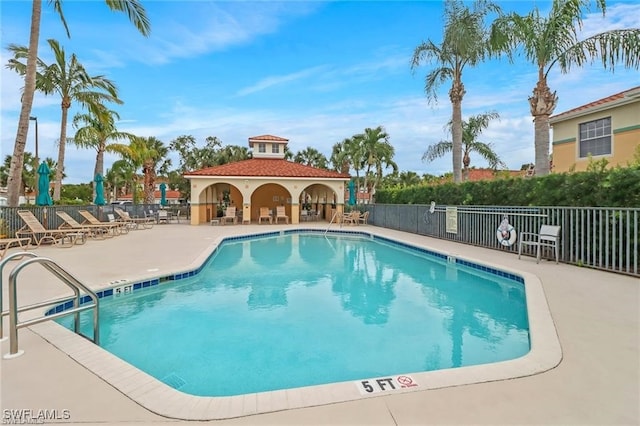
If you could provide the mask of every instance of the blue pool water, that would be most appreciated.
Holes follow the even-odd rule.
[[[394,243],[356,237],[291,234],[225,242],[195,277],[165,283],[128,294],[101,299],[101,346],[135,366],[183,392],[203,396],[225,396],[496,362],[520,357],[530,350],[524,288],[522,282],[453,263]],[[90,335],[91,315],[84,315],[82,329]]]

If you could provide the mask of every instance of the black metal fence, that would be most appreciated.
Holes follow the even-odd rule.
[[[640,245],[640,208],[572,207],[463,206],[401,205],[381,204],[371,204],[363,207],[370,212],[369,224],[503,251],[517,252],[518,248],[517,240],[511,245],[500,243],[497,233],[498,228],[505,215],[510,225],[515,229],[516,233],[525,232],[537,233],[543,224],[561,226],[560,261],[567,263],[637,276],[640,276],[638,261]]]

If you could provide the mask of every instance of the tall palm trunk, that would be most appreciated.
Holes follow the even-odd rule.
[[[58,201],[60,200],[61,192],[61,185],[63,174],[66,143],[66,134],[68,111],[71,105],[71,101],[69,98],[65,97],[62,102],[61,107],[62,111],[61,118],[61,126],[58,157],[55,178],[53,200]]]
[[[452,122],[451,126],[452,134],[452,147],[453,169],[453,174],[454,182],[457,183],[462,182],[462,174],[461,170],[462,164],[462,100],[465,93],[464,85],[459,78],[453,80],[453,84],[449,93],[452,106]]]
[[[529,98],[531,114],[534,118],[535,158],[535,173],[538,177],[548,175],[550,170],[549,155],[550,140],[549,129],[549,118],[556,106],[557,102],[557,97],[556,92],[551,92],[547,84],[546,76],[543,69],[539,67],[539,77],[538,82],[533,91],[533,95]]]
[[[154,165],[152,161],[146,161],[143,170],[144,178],[144,182],[145,204],[153,204],[155,201],[154,193],[155,179],[155,174]]]
[[[469,170],[470,162],[471,160],[468,152],[465,152],[464,157],[463,155],[463,160],[462,177],[465,182],[469,180]]]
[[[8,190],[8,205],[12,207],[17,207],[19,203],[20,190],[22,186],[22,173],[24,157],[24,152],[28,133],[29,123],[35,90],[37,57],[42,4],[41,0],[33,0],[29,47],[29,51],[26,69],[24,91],[22,98],[22,102],[13,155],[11,162],[7,184]]]

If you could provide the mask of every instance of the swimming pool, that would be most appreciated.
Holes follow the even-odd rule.
[[[240,397],[202,398],[191,399],[183,393],[174,391],[162,383],[151,379],[146,375],[80,339],[68,333],[64,336],[65,346],[72,341],[78,344],[78,349],[65,348],[66,352],[142,405],[156,412],[172,417],[196,419],[226,418],[254,413],[343,401],[380,394],[382,392],[413,391],[533,374],[549,362],[538,362],[549,353],[540,353],[541,343],[550,332],[554,335],[553,326],[547,322],[548,317],[541,316],[539,305],[546,309],[546,304],[538,286],[529,274],[489,267],[443,253],[430,253],[438,256],[445,271],[453,272],[452,263],[468,267],[472,273],[479,269],[490,269],[494,275],[525,278],[531,333],[531,352],[513,360],[487,364],[481,367],[465,366],[453,369],[412,374],[413,386],[403,389],[377,389],[371,394],[367,394],[364,386],[357,386],[361,381],[314,386],[278,391],[247,394]],[[144,287],[155,286],[161,281],[169,281],[205,273],[195,261],[190,268],[169,277],[160,277],[147,281],[112,287],[103,291],[103,295],[113,294],[116,290],[135,288],[134,294]],[[247,271],[251,262],[270,264],[280,253],[273,251],[265,258],[252,257],[246,240],[255,236],[249,235],[234,239],[247,250],[243,256],[234,256],[239,260],[234,267]],[[351,316],[361,322],[368,321],[373,323],[385,315],[384,304],[371,303],[370,307],[379,306],[375,309],[347,312]],[[246,304],[252,303],[254,310],[276,311],[281,308],[264,308],[263,295],[244,292]],[[288,253],[289,261],[305,262],[309,255],[320,250],[305,250]],[[359,234],[391,245],[409,248],[406,244],[393,242],[364,231]],[[334,297],[339,296],[341,303],[354,298],[354,292],[336,291]],[[176,413],[176,407],[187,403],[192,408],[186,412]],[[386,377],[368,381],[372,385],[386,384]],[[392,305],[408,298],[394,297]],[[396,347],[399,354],[410,347]],[[334,243],[333,248],[342,254],[347,252],[340,252],[338,243]],[[174,287],[175,283],[166,286],[162,283],[157,287]],[[222,244],[214,254],[222,254]],[[501,291],[511,291],[512,283]],[[166,403],[169,395],[175,403]],[[286,298],[286,303],[292,303],[293,299]],[[522,283],[516,283],[515,288],[522,287]],[[337,259],[349,258],[340,254]],[[374,314],[383,311],[383,316]],[[425,251],[431,251],[427,248],[420,247]]]
[[[198,396],[229,396],[330,383],[489,363],[520,357],[529,351],[528,325],[523,280],[515,275],[507,277],[461,264],[451,263],[439,256],[393,242],[363,237],[308,234],[287,234],[224,242],[197,275],[126,295],[113,295],[101,301],[101,347],[178,390]],[[88,312],[83,318],[83,329],[90,335],[93,315]]]

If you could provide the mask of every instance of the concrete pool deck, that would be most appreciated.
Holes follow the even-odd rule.
[[[543,261],[539,266],[531,256],[518,260],[515,254],[474,247],[376,227],[350,228],[360,229],[502,267],[536,275],[541,280],[560,341],[563,359],[557,367],[540,374],[520,378],[383,396],[359,400],[216,421],[221,424],[369,424],[390,425],[443,424],[640,424],[640,413],[637,403],[640,398],[639,326],[640,282],[635,278]],[[31,330],[23,329],[19,331],[20,347],[26,352],[19,358],[1,361],[0,406],[5,409],[41,410],[68,410],[69,418],[58,422],[90,423],[173,422],[178,421],[156,415],[137,404]],[[38,254],[52,258],[85,283],[97,289],[122,278],[131,280],[181,269],[197,260],[219,237],[287,229],[294,226],[278,225],[191,226],[182,225],[158,225],[150,230],[135,231],[125,236],[103,241],[89,241],[86,245],[65,249],[47,247],[36,250]],[[49,277],[36,267],[25,270],[20,281],[20,305],[67,293],[61,284],[43,285],[42,277]],[[6,288],[7,274],[17,262],[10,262],[5,269],[3,304],[7,307]],[[295,225],[301,227],[325,228],[325,222]],[[6,340],[2,345],[2,355],[10,350]]]

